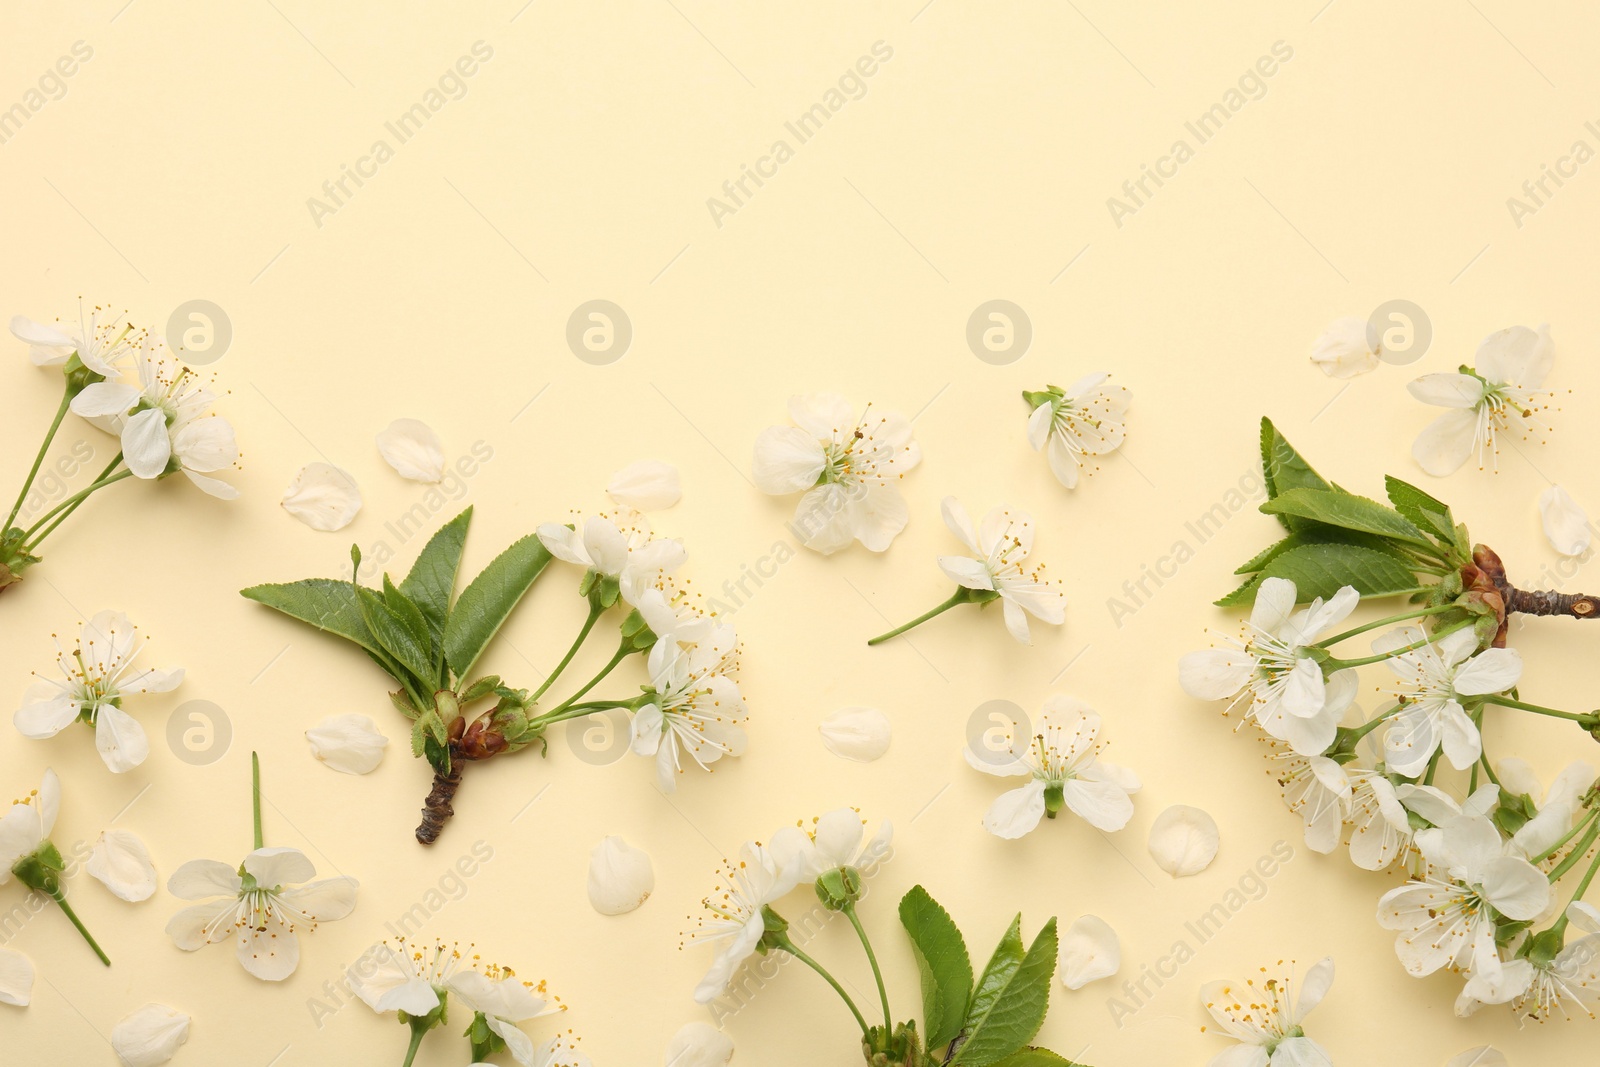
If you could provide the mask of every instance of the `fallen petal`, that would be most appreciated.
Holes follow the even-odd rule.
[[[1174,877],[1190,876],[1201,872],[1211,864],[1218,850],[1220,835],[1214,819],[1202,809],[1185,805],[1174,805],[1161,813],[1153,823],[1149,835],[1148,850],[1159,866]]]
[[[648,854],[631,846],[619,836],[607,836],[591,851],[588,878],[588,893],[591,904],[599,914],[616,915],[631,912],[643,904],[653,891],[655,880],[652,863]]]
[[[152,1003],[140,1008],[120,1021],[112,1030],[110,1039],[114,1050],[125,1067],[152,1067],[170,1061],[179,1047],[187,1041],[191,1019],[188,1015],[163,1005]]]
[[[0,947],[0,1003],[25,1007],[30,1003],[35,974],[33,963],[20,952]]]
[[[94,846],[86,865],[87,872],[101,882],[118,898],[131,902],[143,901],[152,896],[157,886],[157,875],[147,848],[142,840],[130,831],[115,829],[102,831]]]
[[[347,713],[329,717],[305,734],[314,757],[332,769],[343,773],[359,775],[369,773],[379,765],[389,742],[369,716]]]
[[[731,1037],[704,1022],[693,1022],[682,1027],[668,1043],[664,1063],[666,1067],[724,1067],[731,1062],[734,1052],[734,1044]]]
[[[357,484],[347,472],[324,462],[315,462],[303,467],[282,497],[282,507],[310,528],[327,532],[336,531],[349,525],[362,508],[362,498]]]
[[[1311,359],[1327,376],[1343,379],[1348,379],[1375,369],[1380,361],[1380,354],[1369,347],[1366,320],[1346,316],[1333,322],[1313,344]]]
[[[866,707],[846,707],[835,712],[823,720],[819,728],[825,747],[836,756],[858,762],[872,762],[884,755],[891,741],[891,725],[887,716],[878,709]]]
[[[419,420],[404,418],[393,421],[384,431],[377,435],[376,444],[383,458],[404,478],[417,482],[436,483],[441,482],[444,472],[444,455],[442,442],[434,430]]]
[[[1059,955],[1059,966],[1061,981],[1069,990],[1076,990],[1093,981],[1111,976],[1120,968],[1121,956],[1119,940],[1115,932],[1105,921],[1094,915],[1084,915],[1077,919],[1068,929],[1061,943]]]
[[[1589,548],[1592,538],[1592,528],[1587,514],[1560,485],[1552,485],[1540,496],[1540,511],[1545,535],[1557,552],[1569,556],[1581,555]]]
[[[646,460],[631,464],[614,473],[606,486],[606,492],[615,503],[645,511],[662,510],[674,506],[681,498],[682,493],[678,469],[671,464],[654,460]]]

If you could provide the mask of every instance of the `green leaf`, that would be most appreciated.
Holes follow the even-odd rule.
[[[464,589],[450,613],[445,627],[444,646],[448,664],[458,679],[468,675],[486,647],[550,560],[550,555],[534,534],[516,542],[497,557]]]
[[[1445,542],[1459,548],[1464,547],[1457,544],[1455,523],[1449,506],[1419,488],[1393,476],[1386,476],[1385,480],[1387,495],[1396,510],[1418,526],[1436,535]]]
[[[1431,548],[1432,544],[1420,529],[1398,512],[1370,499],[1336,489],[1297,488],[1282,492],[1262,504],[1260,510],[1270,514],[1288,515],[1349,530],[1358,531],[1396,539]]]
[[[424,618],[435,647],[440,646],[473,509],[469,507],[436,532],[419,555],[400,587],[400,591],[417,606]]]
[[[1025,953],[1021,949],[1020,914],[1012,923],[981,976],[969,1006],[964,1030],[965,1040],[949,1063],[966,1067],[988,1067],[1024,1048],[1042,1025],[1047,1010],[1050,987],[1056,964],[1057,946],[1056,919],[1049,920]]]
[[[349,640],[374,653],[381,653],[381,647],[364,622],[356,597],[355,588],[351,582],[331,579],[309,579],[290,583],[258,585],[241,590],[241,595],[329,633]]]
[[[969,954],[959,929],[946,911],[919,885],[915,885],[903,898],[899,906],[900,919],[911,940],[920,975],[927,1047],[931,1049],[946,1046],[960,1033],[972,992],[973,974]]]
[[[995,1062],[994,1067],[1075,1067],[1074,1063],[1052,1051],[1041,1048],[1029,1047]]]
[[[432,640],[425,620],[418,606],[402,593],[385,573],[383,577],[383,602],[395,618],[403,624],[416,642],[429,653],[431,662]]]
[[[1382,537],[1320,524],[1313,524],[1304,529],[1289,535],[1277,542],[1237,569],[1234,574],[1250,574],[1262,570],[1276,557],[1295,548],[1310,544],[1347,544],[1356,545],[1391,555],[1401,563],[1412,565],[1412,561]]]
[[[1411,590],[1418,585],[1416,569],[1391,553],[1358,545],[1329,542],[1304,544],[1289,549],[1273,557],[1259,573],[1231,593],[1216,602],[1219,606],[1229,607],[1252,601],[1258,584],[1267,577],[1287,578],[1295,583],[1299,601],[1305,602],[1317,597],[1329,598],[1343,585],[1351,585],[1364,597],[1386,595]]]
[[[426,647],[418,641],[417,636],[387,604],[382,596],[372,590],[359,586],[354,586],[358,606],[364,623],[383,651],[411,675],[411,679],[419,689],[426,691],[436,687],[429,681],[432,674],[432,663]]]
[[[1264,480],[1269,499],[1275,498],[1282,493],[1295,488],[1328,489],[1329,485],[1289,443],[1267,417],[1261,421],[1260,445]],[[1294,517],[1280,514],[1279,520],[1291,533],[1305,525]]]

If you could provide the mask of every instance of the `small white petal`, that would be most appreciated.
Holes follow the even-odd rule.
[[[734,1044],[730,1036],[704,1022],[693,1022],[682,1027],[668,1043],[664,1061],[665,1067],[727,1067],[733,1058]]]
[[[1561,486],[1552,485],[1541,495],[1539,504],[1544,532],[1556,551],[1567,556],[1580,555],[1589,548],[1592,538],[1591,524],[1586,513]]]
[[[151,1003],[142,1007],[126,1017],[112,1029],[110,1041],[119,1059],[126,1067],[155,1067],[171,1060],[179,1047],[188,1040],[190,1021],[189,1015],[163,1005]]]
[[[32,962],[25,955],[10,949],[0,948],[0,1003],[24,1007],[30,1003],[35,974]]]
[[[633,911],[642,905],[654,889],[655,878],[650,857],[618,836],[607,836],[591,851],[588,878],[588,895],[594,910],[605,915],[618,915]]]
[[[138,836],[126,830],[111,829],[102,832],[94,845],[86,865],[87,872],[101,882],[116,896],[126,901],[133,902],[147,900],[157,888],[157,875],[146,846]]]
[[[833,754],[845,759],[863,763],[875,761],[885,753],[891,741],[891,725],[887,716],[879,709],[864,707],[846,707],[835,712],[824,720],[819,727],[825,747]]]
[[[1327,376],[1343,379],[1348,379],[1375,369],[1381,360],[1379,354],[1368,346],[1367,323],[1360,318],[1346,317],[1334,321],[1313,344],[1311,359]]]
[[[352,712],[328,717],[317,726],[305,733],[314,757],[333,770],[348,774],[364,775],[375,769],[382,760],[388,741],[370,717]]]
[[[1060,981],[1070,990],[1077,990],[1089,983],[1115,974],[1120,967],[1121,957],[1120,942],[1115,932],[1105,921],[1094,915],[1084,915],[1077,919],[1068,929],[1061,943],[1059,954]]]
[[[439,483],[444,473],[444,454],[441,440],[433,429],[419,420],[403,418],[394,421],[376,437],[376,444],[382,456],[404,479],[426,483]]]
[[[1147,848],[1159,866],[1174,877],[1183,877],[1197,874],[1209,866],[1217,853],[1220,837],[1217,825],[1209,814],[1198,808],[1185,805],[1174,805],[1161,813],[1152,825]]]
[[[1481,1046],[1460,1053],[1449,1061],[1446,1067],[1509,1067],[1509,1062],[1505,1055],[1491,1046]]]
[[[315,462],[303,467],[282,497],[282,507],[310,528],[322,531],[336,531],[349,525],[362,508],[362,498],[357,484],[347,472],[324,462]]]
[[[613,474],[606,487],[606,492],[615,503],[642,511],[666,510],[680,501],[682,493],[678,469],[670,463],[653,460],[644,460],[629,465]]]

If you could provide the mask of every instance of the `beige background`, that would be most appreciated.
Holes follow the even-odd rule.
[[[1518,1030],[1503,1010],[1456,1021],[1453,978],[1407,979],[1371,914],[1389,880],[1307,852],[1251,744],[1177,690],[1174,661],[1226,618],[1207,605],[1275,527],[1246,507],[1203,546],[1185,529],[1251,469],[1257,417],[1269,412],[1331,477],[1373,493],[1431,415],[1403,390],[1415,372],[1453,368],[1493,328],[1551,321],[1560,352],[1553,386],[1570,390],[1552,442],[1434,486],[1525,581],[1557,559],[1539,533],[1535,500],[1550,478],[1600,508],[1594,472],[1592,236],[1600,204],[1591,163],[1518,228],[1505,201],[1593,132],[1595,16],[1574,4],[1525,9],[1495,0],[1384,5],[1347,0],[1126,8],[1096,0],[1061,5],[831,4],[784,11],[690,2],[333,6],[278,0],[225,5],[115,0],[5,12],[0,107],[10,107],[79,39],[94,55],[0,150],[0,196],[8,206],[3,314],[66,315],[81,293],[158,327],[181,301],[204,297],[227,309],[237,337],[213,367],[244,449],[240,502],[220,504],[181,482],[120,486],[83,508],[27,583],[0,601],[7,700],[50,663],[50,637],[104,606],[126,609],[153,638],[151,661],[190,669],[182,690],[135,707],[155,743],[145,766],[112,778],[84,732],[0,749],[0,782],[20,794],[51,764],[66,783],[58,842],[90,840],[112,820],[145,836],[164,875],[198,855],[234,861],[248,848],[247,755],[263,753],[269,838],[363,881],[357,913],[304,939],[301,971],[279,987],[255,982],[220,948],[185,956],[162,935],[172,897],[126,906],[80,875],[72,892],[117,965],[100,969],[60,915],[44,913],[12,939],[41,969],[33,1007],[0,1011],[0,1037],[18,1060],[111,1063],[104,1037],[125,1013],[153,998],[193,1013],[194,1035],[177,1062],[291,1065],[399,1061],[405,1032],[358,1004],[315,1023],[310,1000],[481,840],[494,856],[424,928],[551,981],[598,1064],[649,1064],[697,1009],[689,995],[708,958],[677,945],[719,857],[783,823],[848,803],[898,826],[897,849],[868,911],[903,1016],[915,1012],[915,975],[890,904],[919,880],[954,912],[982,954],[1018,908],[1031,932],[1048,916],[1103,915],[1124,937],[1123,981],[1156,963],[1280,839],[1296,856],[1120,1030],[1110,1015],[1111,982],[1056,996],[1041,1041],[1098,1065],[1203,1062],[1217,1051],[1194,992],[1204,980],[1334,953],[1340,978],[1311,1027],[1339,1061],[1432,1064],[1491,1040],[1521,1065],[1579,1063],[1589,1023]],[[588,766],[565,744],[473,769],[445,838],[429,852],[410,839],[427,780],[365,659],[234,595],[246,583],[342,573],[349,541],[392,546],[401,572],[419,547],[386,528],[427,495],[383,466],[372,436],[396,416],[425,418],[458,456],[481,440],[494,454],[464,489],[478,509],[468,560],[477,565],[540,522],[603,506],[607,475],[647,455],[679,464],[686,495],[657,525],[691,547],[687,572],[709,596],[775,551],[794,501],[761,497],[747,482],[751,443],[793,392],[827,388],[913,414],[926,461],[904,483],[914,518],[890,552],[789,559],[737,611],[752,718],[749,756],[664,798],[642,760]],[[987,837],[977,819],[1003,784],[968,770],[959,754],[968,714],[991,698],[1035,709],[1053,691],[1079,695],[1105,712],[1110,754],[1145,777],[1132,825],[1110,839],[1064,819],[1017,843]],[[862,641],[947,595],[933,557],[954,548],[936,513],[949,492],[977,511],[1008,501],[1039,516],[1039,553],[1071,597],[1068,624],[1017,647],[993,613],[953,615],[881,650]],[[1126,451],[1071,495],[1026,446],[1019,389],[1111,370],[1135,393]],[[727,1024],[745,1065],[852,1061],[851,1021],[814,977],[788,970]],[[1308,344],[1328,321],[1397,297],[1427,309],[1436,337],[1424,361],[1340,384],[1307,365]],[[894,58],[719,229],[705,205],[881,39]],[[1119,228],[1106,204],[1280,40],[1294,51],[1253,100]],[[480,39],[494,58],[320,228],[306,205]],[[490,654],[491,666],[530,686],[553,664],[582,616],[572,569],[552,570]],[[1536,622],[1518,633],[1534,700],[1584,708],[1596,633]],[[659,885],[644,909],[620,919],[594,915],[583,893],[588,848],[616,832],[654,855]],[[345,533],[318,535],[286,517],[277,499],[299,466],[324,457],[357,476],[367,508]],[[1221,824],[1225,844],[1210,871],[1174,885],[1144,853],[1149,822],[1175,802],[1203,804]],[[340,777],[312,762],[301,733],[328,714],[353,709],[375,716],[398,745],[369,778]],[[4,487],[14,486],[58,394],[7,339]],[[837,761],[818,742],[820,717],[852,703],[883,707],[896,725],[890,754],[872,766]],[[636,337],[620,363],[588,366],[563,341],[572,309],[599,296],[626,308]],[[1009,367],[981,363],[963,339],[971,310],[997,296],[1027,309],[1033,348]],[[162,743],[169,714],[192,698],[224,707],[235,737],[219,762],[193,767]],[[1526,751],[1547,776],[1587,745],[1570,730],[1519,723],[1489,731],[1492,752]],[[1197,553],[1118,627],[1106,603],[1186,538]],[[869,1003],[870,977],[842,926],[815,944]],[[429,1039],[419,1063],[460,1063],[456,1026]],[[63,437],[109,458],[110,440],[72,421]]]

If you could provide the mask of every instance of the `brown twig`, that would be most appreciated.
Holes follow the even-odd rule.
[[[435,771],[432,788],[422,807],[422,820],[415,832],[416,840],[425,845],[433,844],[438,838],[445,822],[454,815],[452,801],[461,783],[461,775],[464,764],[453,760],[449,774]]]

